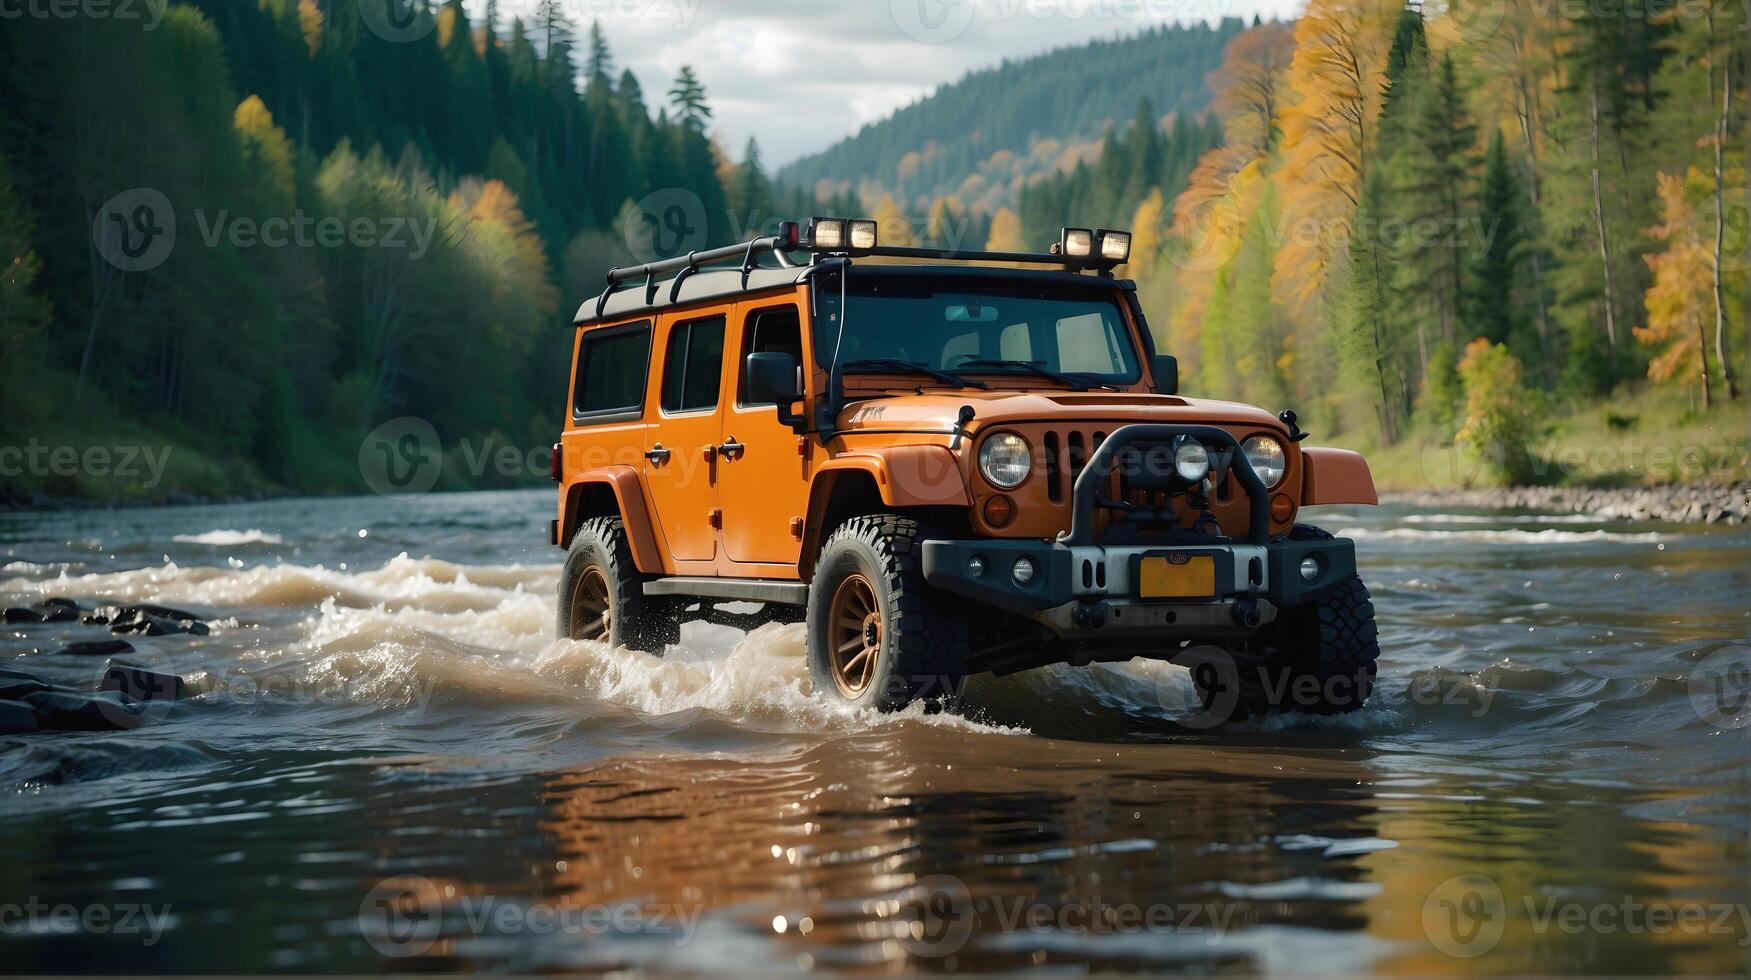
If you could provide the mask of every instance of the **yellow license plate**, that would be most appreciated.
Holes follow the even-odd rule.
[[[1141,560],[1139,578],[1139,597],[1144,599],[1159,598],[1211,598],[1216,593],[1214,557],[1207,555],[1179,555],[1167,557],[1146,557]]]

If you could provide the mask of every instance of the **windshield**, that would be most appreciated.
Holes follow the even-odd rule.
[[[1129,383],[1139,379],[1138,358],[1114,294],[1107,291],[1010,286],[984,282],[851,277],[845,301],[849,308],[839,363],[898,361],[962,375],[1014,374],[1041,377],[1056,373],[1098,383]],[[824,367],[830,362],[840,334],[840,277],[831,275],[820,280],[816,293],[815,346]]]

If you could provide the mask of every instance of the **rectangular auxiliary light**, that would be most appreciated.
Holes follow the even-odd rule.
[[[877,244],[877,223],[873,220],[862,219],[849,221],[849,240],[851,248],[861,250],[874,249]]]
[[[1106,230],[1096,231],[1096,236],[1099,242],[1100,258],[1121,263],[1128,261],[1131,247],[1132,237],[1129,232]]]
[[[1090,229],[1066,228],[1062,231],[1060,246],[1060,254],[1069,258],[1090,258],[1093,253],[1093,233]]]
[[[846,223],[843,219],[815,217],[810,221],[810,246],[818,250],[842,250],[846,244]]]

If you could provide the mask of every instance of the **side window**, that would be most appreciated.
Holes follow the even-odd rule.
[[[999,340],[1000,358],[1007,360],[1032,360],[1032,345],[1029,324],[1023,322],[1011,325],[1003,330]]]
[[[747,390],[746,359],[748,354],[773,352],[790,354],[801,367],[802,361],[801,321],[797,310],[793,305],[756,311],[749,315],[743,334],[743,347],[738,364],[739,389],[738,394],[738,405],[745,407],[757,404],[748,400]]]
[[[716,317],[679,324],[670,331],[665,358],[661,400],[663,411],[671,413],[709,410],[717,406],[721,378],[726,317]]]
[[[634,416],[641,412],[647,379],[651,344],[651,325],[649,321],[629,327],[614,328],[585,334],[580,347],[574,394],[574,414],[580,418]]]

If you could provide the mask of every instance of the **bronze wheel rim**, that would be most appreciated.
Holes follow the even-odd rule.
[[[572,639],[606,641],[612,629],[612,611],[609,589],[605,576],[599,568],[593,566],[586,569],[574,585],[570,610],[570,634]]]
[[[831,664],[834,682],[841,694],[852,699],[859,697],[869,686],[879,659],[884,630],[883,616],[873,586],[862,574],[854,574],[840,584],[833,597],[829,612],[829,636]]]

